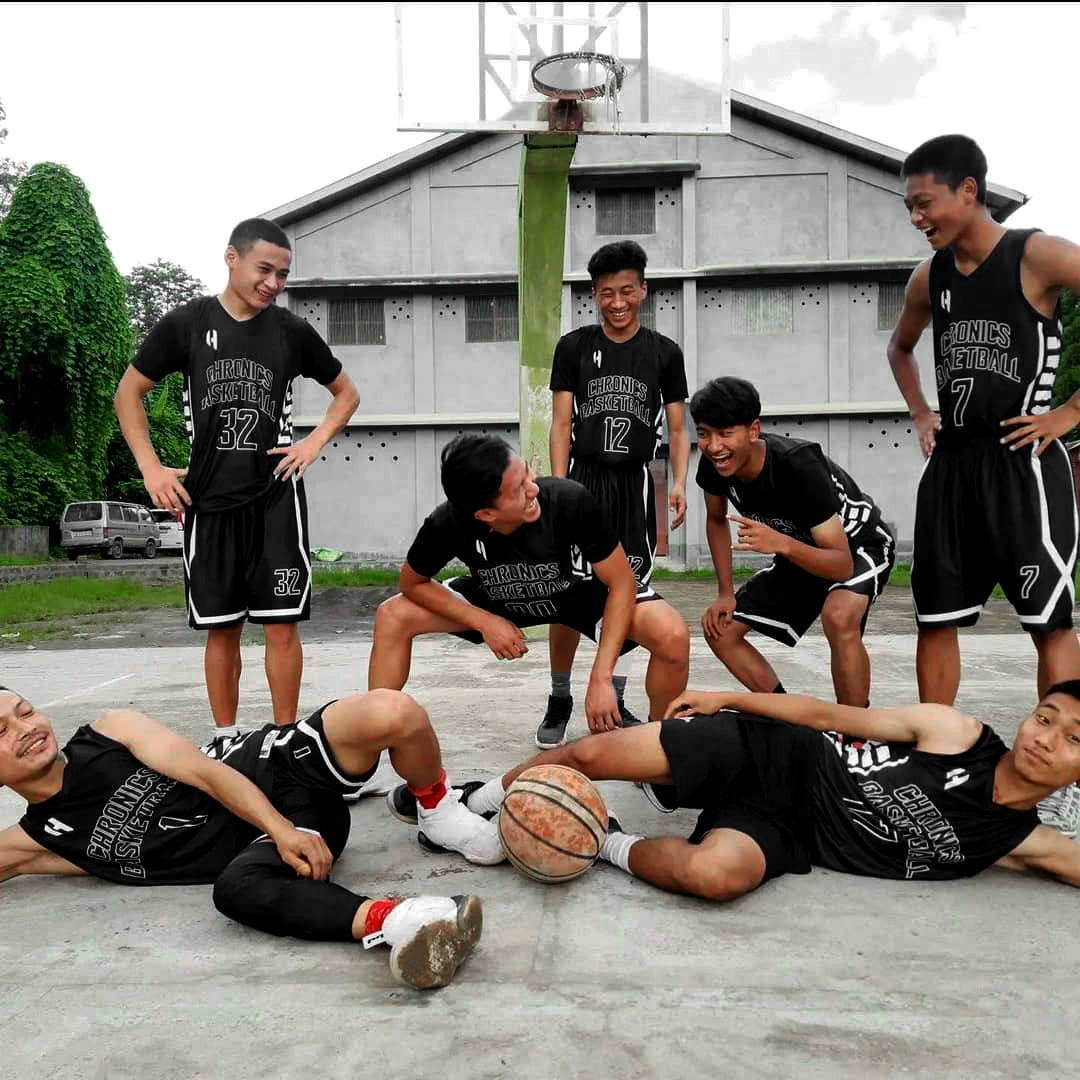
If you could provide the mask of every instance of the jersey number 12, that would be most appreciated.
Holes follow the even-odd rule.
[[[630,454],[630,449],[625,440],[630,431],[631,422],[628,418],[620,416],[609,416],[604,418],[604,452],[611,453]]]

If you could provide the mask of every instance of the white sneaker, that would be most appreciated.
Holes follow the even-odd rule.
[[[449,983],[459,966],[475,948],[482,931],[482,903],[477,896],[422,896],[401,901],[387,916],[380,931],[363,939],[365,949],[383,943],[391,946],[389,961],[392,973],[400,981],[419,990],[440,987]]]
[[[482,865],[494,865],[505,860],[505,855],[499,835],[497,819],[488,820],[470,810],[460,801],[456,791],[450,789],[433,810],[417,805],[419,832],[417,837],[422,847],[435,852],[450,851],[460,853],[470,862]]]
[[[1076,839],[1080,826],[1080,786],[1074,783],[1060,789],[1040,801],[1037,806],[1038,815],[1042,824],[1052,827],[1071,839]]]
[[[354,802],[367,797],[386,795],[404,782],[394,769],[388,752],[383,751],[375,771],[372,775],[358,790],[343,794],[343,799],[348,802]]]

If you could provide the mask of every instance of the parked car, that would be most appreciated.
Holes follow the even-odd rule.
[[[183,526],[181,517],[172,511],[161,509],[150,509],[149,514],[158,526],[158,547],[159,551],[173,550],[181,553],[183,549]]]
[[[103,556],[120,559],[126,551],[137,551],[147,558],[153,558],[159,546],[158,524],[152,519],[147,508],[130,503],[103,500],[68,504],[61,519],[61,544],[72,561],[80,554],[98,552]]]

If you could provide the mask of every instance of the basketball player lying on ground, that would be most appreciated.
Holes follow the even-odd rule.
[[[449,443],[442,454],[441,480],[448,500],[427,517],[408,553],[400,575],[400,593],[381,604],[376,612],[368,687],[402,689],[409,675],[413,639],[422,634],[453,633],[475,643],[485,642],[498,659],[515,660],[529,652],[521,627],[560,623],[594,638],[600,625],[599,641],[586,696],[586,716],[591,731],[609,731],[624,724],[611,679],[619,653],[640,644],[651,653],[645,681],[652,719],[660,719],[668,702],[686,686],[690,636],[685,622],[666,601],[639,602],[636,579],[610,520],[597,498],[576,481],[551,477],[535,479],[525,463],[500,437],[462,434]],[[443,585],[432,578],[455,556],[471,573]]]
[[[397,902],[360,896],[328,880],[332,864],[346,846],[351,817],[341,795],[359,789],[374,772],[383,748],[416,797],[421,825],[431,840],[481,863],[503,859],[495,825],[468,811],[447,788],[438,743],[424,710],[407,695],[389,691],[353,696],[324,706],[307,719],[281,728],[272,724],[209,745],[205,753],[143,714],[129,710],[109,711],[91,725],[80,727],[61,751],[46,717],[19,694],[0,687],[0,781],[28,801],[22,821],[0,832],[0,881],[28,874],[92,875],[125,885],[214,884],[213,901],[220,912],[244,924],[277,935],[391,945],[390,966],[396,977],[417,989],[445,985],[478,941],[482,923],[481,901],[474,896],[419,897]]]
[[[540,755],[484,785],[468,785],[462,796],[471,810],[488,813],[501,805],[504,792],[521,772],[534,765],[557,764],[573,767],[592,779],[640,781],[669,805],[703,810],[689,839],[632,835],[611,824],[600,857],[661,888],[711,899],[732,899],[783,873],[808,873],[812,864],[859,875],[912,880],[942,880],[971,876],[996,863],[1010,869],[1038,871],[1080,887],[1080,845],[1040,823],[1034,806],[1048,793],[1080,778],[1080,679],[1052,685],[1031,715],[1022,722],[1011,751],[989,727],[951,707],[932,704],[866,709],[829,703],[806,696],[735,692],[682,694],[673,701],[663,722],[586,738]]]

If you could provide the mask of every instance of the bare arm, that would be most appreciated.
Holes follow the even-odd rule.
[[[680,401],[670,403],[666,405],[669,434],[669,451],[673,482],[669,491],[669,505],[673,515],[670,527],[676,529],[684,522],[686,513],[686,491],[690,454],[689,438],[685,427],[685,403]]]
[[[636,580],[620,543],[606,559],[592,565],[596,576],[609,590],[603,613],[600,638],[591,673],[586,700],[586,714],[591,731],[610,730],[622,724],[612,684],[612,677],[616,663],[631,626],[636,600]]]
[[[930,260],[927,259],[914,270],[906,286],[904,306],[887,348],[887,355],[894,378],[919,432],[920,445],[926,457],[932,452],[940,422],[928,403],[923,392],[913,351],[931,318],[929,283]]]
[[[821,731],[834,731],[878,741],[916,743],[918,749],[934,753],[958,753],[969,748],[979,736],[982,726],[976,719],[945,705],[924,704],[891,708],[861,708],[828,702],[804,695],[731,692],[708,693],[687,691],[672,702],[665,715],[669,717],[731,709],[780,720]]]
[[[329,850],[321,838],[295,829],[291,822],[278,812],[257,786],[235,769],[206,757],[192,744],[145,715],[131,710],[111,710],[93,724],[94,729],[125,746],[138,760],[151,769],[204,792],[236,816],[254,826],[270,838],[285,861],[303,876],[323,880],[328,875],[332,861]]]
[[[399,587],[401,594],[420,607],[461,627],[479,632],[488,646],[499,659],[517,659],[529,652],[526,641],[521,630],[510,621],[470,603],[443,585],[416,572],[406,560],[402,567],[399,578]]]
[[[732,576],[731,538],[728,520],[728,502],[726,497],[705,492],[706,516],[706,536],[717,580],[717,599],[703,612],[702,625],[704,636],[710,640],[719,636],[725,627],[731,623],[736,604]]]
[[[22,875],[85,875],[85,871],[43,847],[35,841],[17,824],[0,832],[0,882]]]
[[[359,401],[359,395],[350,377],[342,370],[334,380],[326,386],[333,397],[321,422],[302,440],[290,447],[274,448],[268,451],[268,455],[281,457],[273,473],[283,481],[295,474],[299,479],[309,466],[317,460],[324,446],[343,429],[357,408]]]
[[[147,491],[156,507],[180,513],[192,502],[181,482],[188,470],[164,466],[158,457],[151,440],[143,400],[156,383],[129,364],[119,383],[113,400],[120,428],[140,471]]]
[[[1054,829],[1040,825],[1016,848],[995,864],[1006,869],[1046,874],[1074,887],[1080,887],[1080,844]]]
[[[549,434],[549,449],[550,463],[553,476],[565,478],[568,474],[572,432],[573,396],[572,391],[554,391],[552,402],[552,422]]]
[[[734,549],[782,556],[809,573],[830,581],[845,581],[853,575],[853,561],[848,542],[839,516],[835,515],[810,530],[816,545],[806,544],[759,522],[732,514],[730,518],[739,524],[738,542]]]

